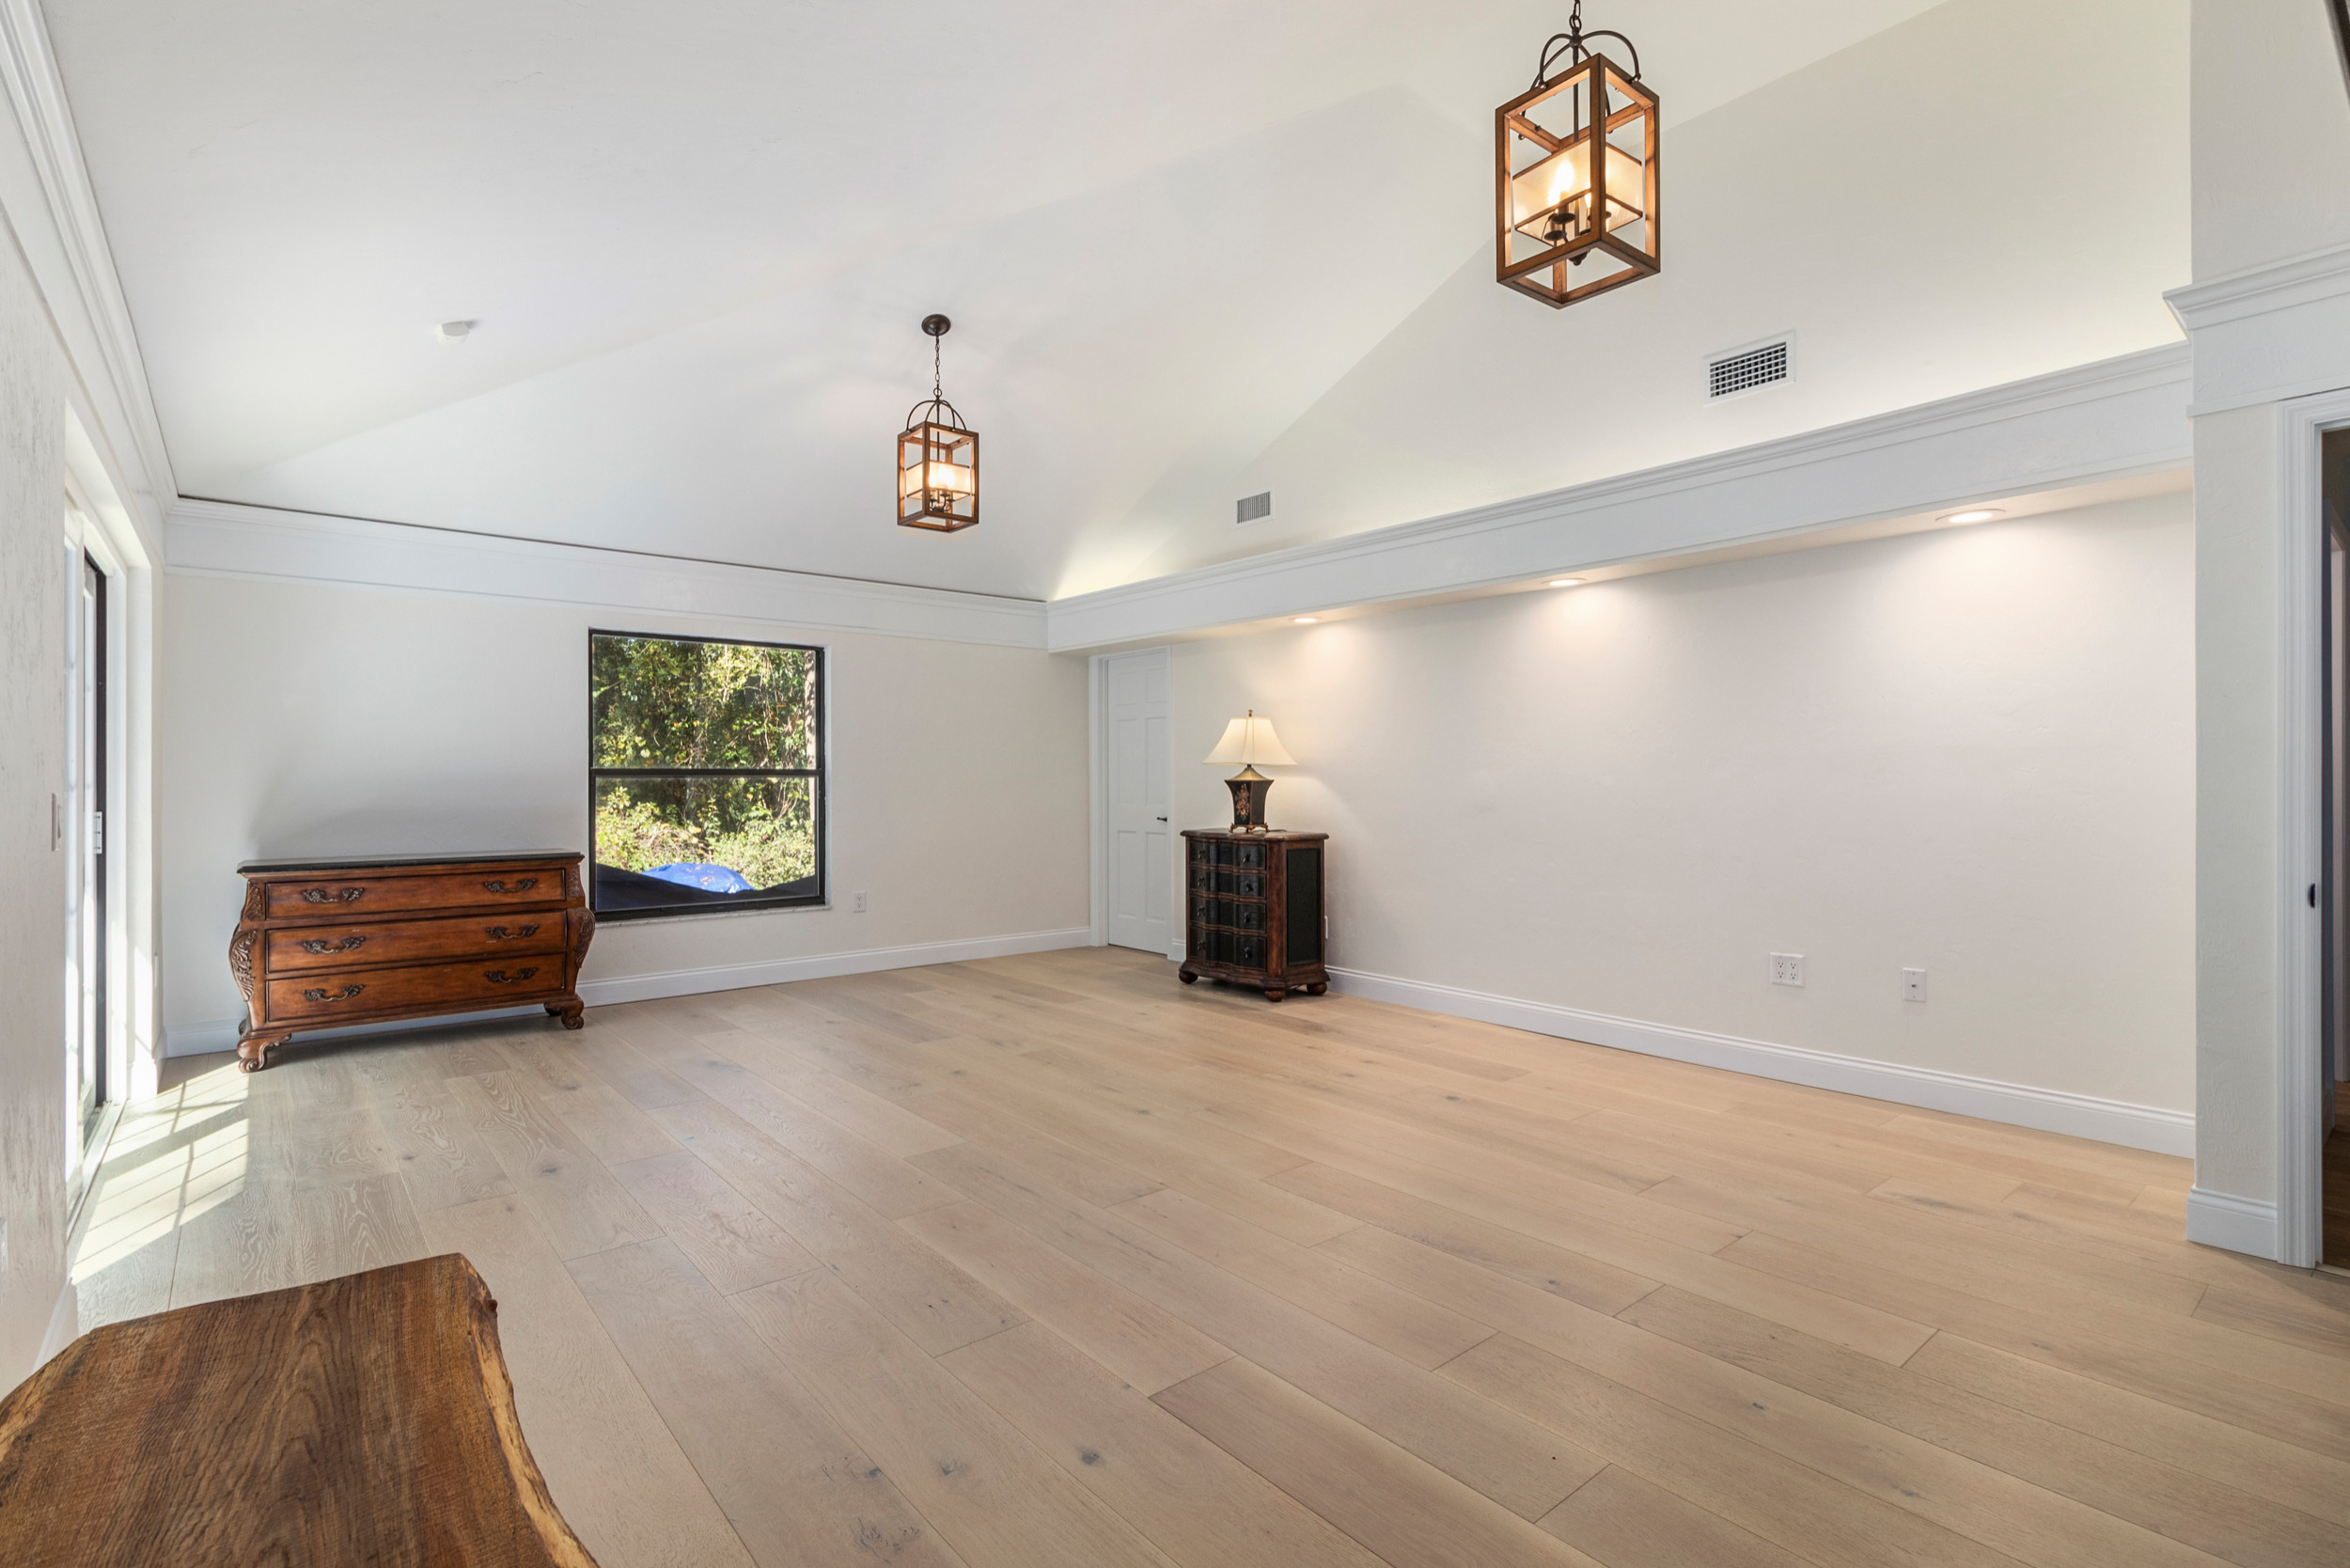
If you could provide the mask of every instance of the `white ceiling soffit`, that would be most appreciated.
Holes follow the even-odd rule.
[[[2185,487],[2192,452],[2188,409],[2194,359],[2182,342],[1823,430],[1458,513],[1368,531],[1083,595],[1055,599],[1046,605],[1047,645],[1056,651],[1098,651],[1259,627],[1301,613],[1331,614],[1531,589],[1550,576],[1593,571],[1606,577],[1933,527],[1935,514],[1990,501],[2014,516]]]
[[[759,5],[741,0],[520,0],[475,8],[50,0],[50,26],[182,492],[230,500],[1033,596],[1052,584],[1063,542],[1084,520],[1120,514],[1277,435],[1483,243],[1485,148],[1494,102],[1520,87],[1562,4],[1308,0],[1130,8],[1052,0],[997,5]],[[1588,16],[1672,64],[1667,119],[1684,119],[1930,8],[1931,0],[1596,0]],[[888,438],[930,368],[915,322],[931,308],[954,315],[945,376],[985,442],[984,525],[953,545],[889,526]],[[478,320],[462,349],[434,341],[433,323]]]

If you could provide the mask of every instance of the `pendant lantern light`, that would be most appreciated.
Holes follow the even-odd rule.
[[[963,416],[941,393],[939,339],[951,328],[949,318],[934,313],[923,319],[920,329],[933,338],[934,373],[932,397],[913,406],[898,444],[899,489],[899,524],[904,526],[953,533],[979,522],[978,436],[964,425]]]
[[[1559,307],[1660,271],[1658,99],[1641,82],[1637,50],[1620,32],[1582,29],[1581,0],[1574,0],[1568,31],[1546,41],[1530,89],[1496,109],[1497,281]],[[1585,41],[1614,38],[1631,59],[1630,74]]]

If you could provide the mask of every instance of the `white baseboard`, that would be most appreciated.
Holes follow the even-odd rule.
[[[2278,1257],[2277,1205],[2272,1201],[2252,1200],[2199,1187],[2190,1188],[2186,1214],[2186,1234],[2189,1241],[2272,1260]]]
[[[1090,928],[1082,926],[1058,930],[872,949],[789,959],[588,980],[579,987],[583,1000],[591,1006],[737,989],[807,980],[1091,946]]]
[[[716,966],[587,980],[579,987],[583,1001],[591,1006],[708,993],[806,980],[1090,946],[1089,927],[865,949],[744,964]],[[523,1007],[301,1032],[302,1040],[326,1039],[531,1015],[542,1011],[536,1003]],[[234,1049],[240,1020],[232,1019],[168,1026],[164,1031],[166,1058]]]
[[[401,1030],[468,1024],[510,1017],[543,1015],[541,1007],[536,1003],[525,1006],[300,1031],[298,1037],[306,1041],[361,1036]],[[168,1058],[234,1050],[243,1020],[232,1018],[164,1027],[164,1056]]]
[[[1354,995],[1553,1036],[1906,1105],[2185,1156],[2194,1153],[2194,1117],[2185,1112],[1690,1029],[1424,982],[1333,967],[1329,971],[1334,988]]]

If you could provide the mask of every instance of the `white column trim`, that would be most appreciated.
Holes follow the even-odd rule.
[[[2350,371],[2333,347],[2350,336],[2350,245],[2311,252],[2170,290],[2163,297],[2193,337],[2194,400],[2190,412],[2198,416],[2296,398],[2350,384]]]
[[[2272,1257],[2293,1267],[2312,1267],[2321,1254],[2322,1239],[2322,912],[2310,904],[2308,888],[2322,884],[2323,811],[2322,787],[2325,531],[2322,514],[2322,433],[2350,424],[2350,390],[2298,400],[2283,406],[2279,422],[2278,614],[2277,1079],[2277,1194]]]
[[[93,443],[106,455],[134,516],[151,529],[176,487],[137,339],[38,0],[0,0],[0,84],[12,106],[44,198],[41,213],[9,212],[74,372],[71,399],[90,425]],[[39,233],[27,236],[29,223],[38,221]]]

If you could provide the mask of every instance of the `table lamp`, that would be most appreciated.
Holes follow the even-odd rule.
[[[1233,801],[1233,832],[1265,832],[1264,807],[1272,779],[1257,772],[1255,764],[1297,765],[1277,738],[1269,720],[1256,718],[1251,708],[1246,716],[1231,719],[1215,747],[1203,761],[1203,765],[1242,763],[1242,771],[1225,780]]]

